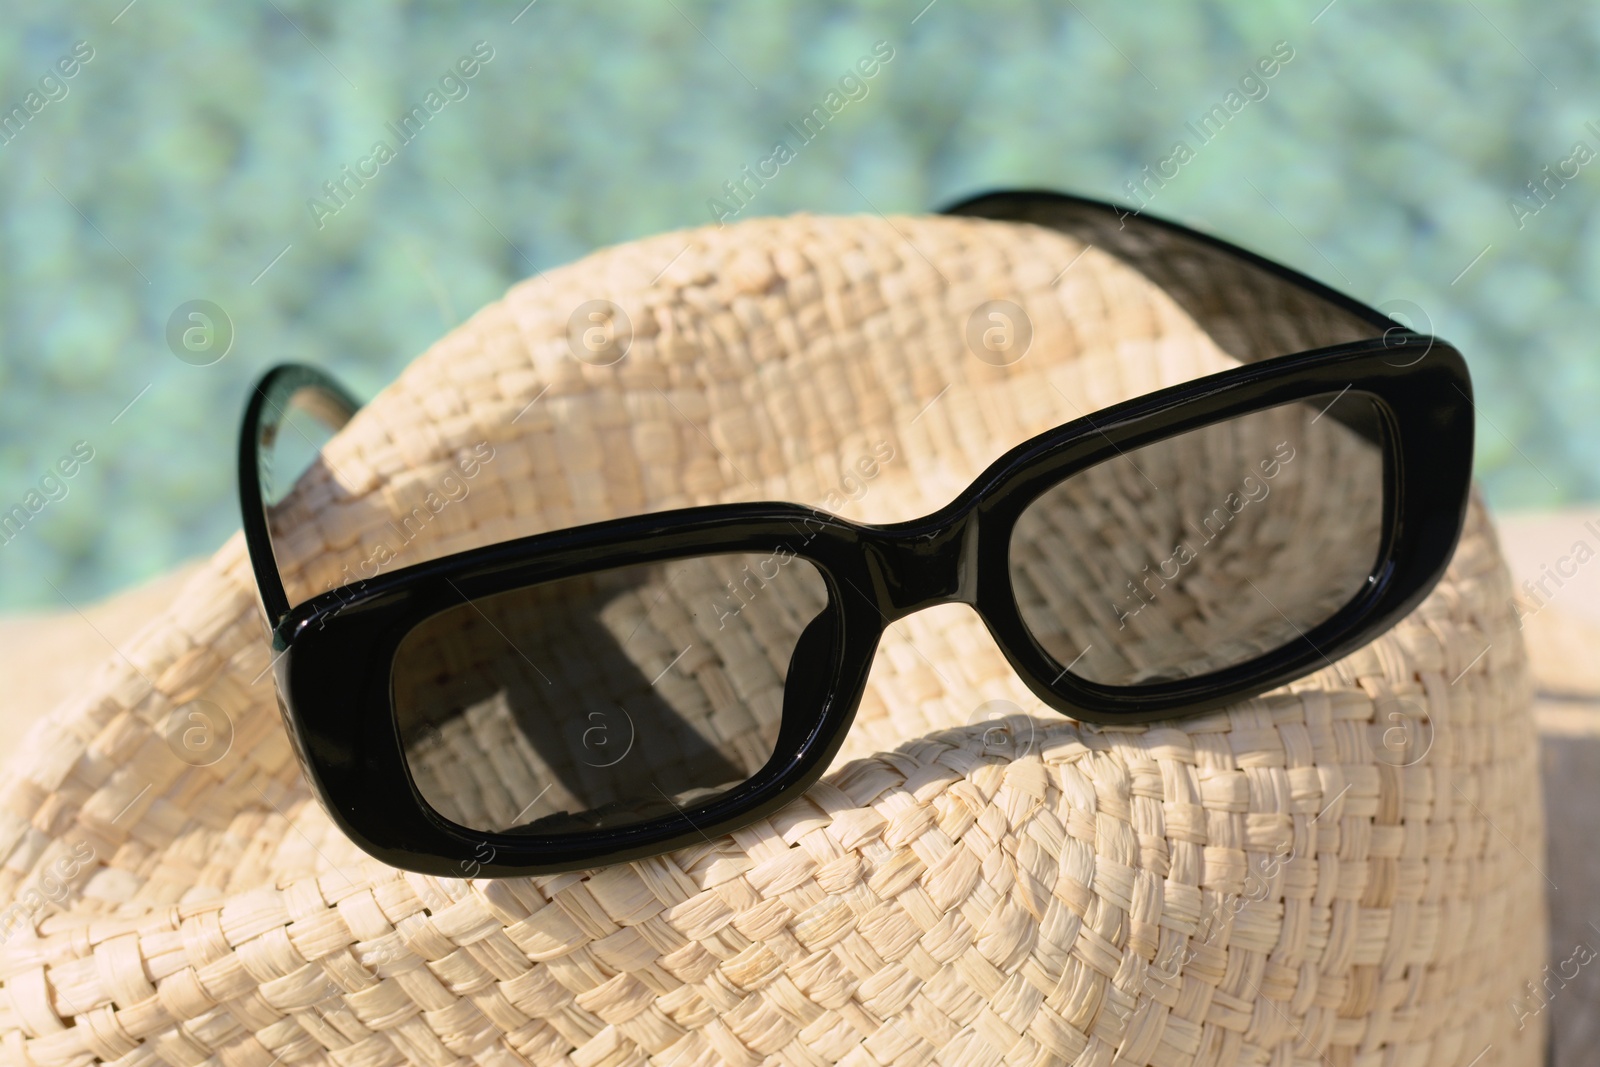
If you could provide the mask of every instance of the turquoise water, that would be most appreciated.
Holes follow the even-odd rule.
[[[1147,209],[1232,238],[1456,341],[1469,353],[1480,399],[1479,472],[1495,505],[1528,508],[1600,497],[1600,361],[1594,356],[1600,271],[1594,151],[1600,151],[1600,13],[1591,7],[1486,1],[1381,6],[1365,0],[1170,5],[894,3],[882,5],[646,3],[315,4],[293,0],[228,5],[112,0],[7,16],[0,36],[0,264],[0,509],[38,505],[16,536],[0,535],[0,608],[56,607],[98,596],[216,547],[237,525],[231,450],[244,391],[256,372],[283,358],[322,363],[369,395],[443,332],[519,278],[613,243],[706,221],[733,208],[721,187],[770,157],[786,126],[839,90],[840,110],[738,213],[921,211],[986,187],[1036,184],[1118,199],[1146,165],[1172,174]],[[1190,128],[1221,106],[1228,123],[1206,141]]]

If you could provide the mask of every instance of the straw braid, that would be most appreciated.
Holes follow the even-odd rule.
[[[406,875],[359,855],[310,798],[276,716],[253,587],[236,537],[162,614],[34,732],[0,778],[0,1042],[13,1062],[36,1064],[404,1064],[992,1063],[1536,1065],[1543,1037],[1514,1011],[1544,961],[1542,830],[1526,667],[1494,534],[1477,503],[1448,577],[1417,611],[1373,644],[1284,690],[1205,716],[1135,728],[1093,729],[1050,714],[1023,688],[970,611],[940,607],[891,627],[840,764],[803,799],[750,829],[657,859],[557,877],[487,881]],[[1110,402],[1226,366],[1228,358],[1169,296],[1100,251],[1034,227],[949,219],[797,218],[663,236],[610,250],[524,283],[437,344],[354,420],[276,512],[277,549],[294,600],[358,576],[492,541],[621,514],[724,500],[788,498],[878,522],[931,511],[1017,440]],[[1005,368],[980,362],[963,341],[971,309],[991,298],[1022,304],[1034,328],[1030,353]],[[606,367],[580,362],[567,342],[572,309],[594,298],[616,302],[632,320],[632,348]],[[194,749],[196,723],[231,740]],[[871,479],[855,463],[890,452]]]

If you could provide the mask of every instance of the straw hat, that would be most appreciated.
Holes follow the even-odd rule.
[[[1533,988],[1544,964],[1543,833],[1525,658],[1494,533],[1476,500],[1449,575],[1408,619],[1366,648],[1292,686],[1205,716],[1120,729],[1080,726],[1042,707],[1013,675],[974,615],[954,606],[898,622],[884,640],[857,723],[836,767],[802,800],[743,832],[671,855],[579,874],[493,881],[426,877],[381,866],[344,840],[309,794],[279,721],[252,578],[235,536],[147,627],[32,732],[0,778],[0,1035],[11,1062],[46,1065],[498,1064],[1125,1064],[1536,1065],[1544,1038]],[[433,346],[340,433],[274,512],[277,553],[294,601],[352,579],[364,566],[399,567],[487,542],[629,513],[722,501],[792,499],[872,522],[909,518],[941,505],[1011,444],[1103,405],[1228,366],[1241,353],[1298,348],[1296,298],[1157,263],[1136,265],[1040,225],[959,218],[797,217],[671,234],[616,247],[522,283]],[[965,339],[970,312],[989,299],[1025,306],[1033,334],[1025,356],[1002,366],[977,358]],[[573,344],[589,301],[610,301],[614,341],[597,349]],[[456,748],[455,764],[494,788],[492,762]]]

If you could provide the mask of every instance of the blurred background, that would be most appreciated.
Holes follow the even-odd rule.
[[[273,361],[321,363],[370,396],[438,336],[521,278],[609,244],[712,221],[727,182],[754,165],[875,46],[891,55],[840,112],[739,214],[922,212],[992,186],[1043,186],[1136,203],[1126,186],[1185,144],[1194,151],[1146,208],[1244,244],[1462,345],[1471,360],[1481,409],[1478,472],[1501,511],[1588,502],[1600,494],[1600,361],[1594,356],[1600,252],[1595,209],[1600,147],[1600,11],[1505,0],[1378,5],[1366,0],[1199,3],[1149,9],[1097,0],[1018,4],[915,0],[883,4],[533,3],[167,3],[157,0],[100,0],[7,12],[0,39],[0,509],[45,500],[20,534],[0,536],[0,610],[59,608],[105,595],[214,548],[237,527],[232,452],[247,384]],[[1232,93],[1243,104],[1208,142],[1191,128]],[[394,125],[415,106],[426,110],[401,139]],[[61,460],[92,454],[63,480]]]

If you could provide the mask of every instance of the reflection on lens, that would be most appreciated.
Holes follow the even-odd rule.
[[[1010,573],[1023,621],[1061,668],[1086,681],[1110,685],[1138,685],[1190,678],[1242,663],[1283,645],[1328,619],[1362,589],[1373,569],[1380,546],[1384,505],[1383,452],[1372,400],[1349,391],[1260,411],[1127,452],[1075,475],[1042,495],[1019,517],[1010,546]]]
[[[784,548],[771,553],[732,554],[626,567],[501,593],[448,609],[424,621],[402,640],[391,671],[394,703],[408,766],[426,802],[444,817],[474,830],[561,834],[632,825],[701,805],[749,779],[772,757],[780,726],[785,678],[800,635],[827,605],[826,584],[813,566]]]

